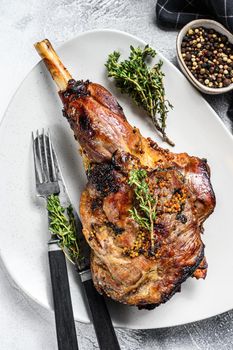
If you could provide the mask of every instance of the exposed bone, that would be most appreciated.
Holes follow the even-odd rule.
[[[66,90],[68,83],[68,81],[73,78],[72,77],[66,68],[65,68],[57,54],[53,48],[49,40],[47,39],[42,40],[44,41],[38,42],[34,45],[37,51],[43,60],[49,71],[57,86],[60,91]]]

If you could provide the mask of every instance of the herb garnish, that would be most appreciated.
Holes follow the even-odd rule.
[[[108,76],[114,78],[116,82],[116,86],[120,88],[121,92],[130,95],[136,103],[144,109],[152,119],[154,126],[162,135],[164,141],[173,146],[175,145],[168,137],[165,132],[167,115],[169,110],[172,106],[169,101],[165,99],[165,91],[163,83],[164,74],[161,70],[163,63],[161,60],[152,67],[149,67],[146,62],[147,57],[156,57],[156,51],[146,45],[143,49],[130,46],[131,53],[130,51],[129,59],[119,63],[120,53],[115,51],[109,55],[106,65],[108,72]]]
[[[47,204],[47,208],[49,215],[50,222],[49,227],[50,232],[55,235],[60,239],[60,246],[69,260],[75,265],[76,260],[79,256],[79,248],[77,242],[75,230],[75,224],[72,206],[70,206],[67,208],[62,207],[58,195],[52,195],[48,197]]]
[[[133,219],[142,227],[146,229],[150,232],[151,242],[151,252],[154,253],[155,240],[154,233],[154,222],[156,218],[156,201],[154,197],[150,194],[150,190],[147,181],[146,183],[147,174],[146,170],[142,169],[138,169],[134,170],[130,170],[129,179],[128,181],[129,185],[133,187],[136,198],[137,203],[139,210],[135,207],[129,210]]]

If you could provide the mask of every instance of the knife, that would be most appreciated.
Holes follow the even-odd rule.
[[[90,266],[90,248],[82,232],[82,224],[80,219],[70,200],[65,184],[55,150],[54,149],[55,159],[55,165],[57,169],[58,179],[60,189],[59,198],[62,206],[66,208],[71,206],[73,213],[75,224],[76,234],[78,245],[80,252],[80,259],[77,260],[76,264],[76,268],[80,277],[81,282],[84,288],[88,302],[100,350],[121,350],[114,330],[109,312],[106,305],[104,297],[98,293],[93,284]]]

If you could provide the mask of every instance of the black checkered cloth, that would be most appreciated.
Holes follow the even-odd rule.
[[[156,12],[158,24],[166,28],[170,28],[177,29],[183,27],[187,23],[193,20],[203,18],[208,18],[217,20],[233,33],[233,0],[158,0],[156,6]]]

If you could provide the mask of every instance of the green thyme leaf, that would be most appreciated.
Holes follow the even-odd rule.
[[[47,208],[49,215],[50,222],[49,229],[52,234],[57,236],[60,240],[60,246],[70,261],[75,264],[76,261],[79,257],[79,249],[76,238],[75,227],[75,223],[72,206],[70,206],[67,208],[63,208],[60,203],[59,197],[56,195],[52,195],[48,197],[47,204]]]
[[[170,102],[165,97],[165,91],[163,81],[164,74],[161,69],[163,63],[161,60],[151,68],[146,62],[148,58],[152,58],[156,56],[156,51],[146,45],[143,49],[130,46],[130,54],[128,60],[120,61],[119,63],[120,53],[115,51],[108,56],[108,59],[105,65],[107,69],[109,77],[113,77],[115,79],[116,85],[122,92],[127,94],[132,97],[136,104],[142,107],[152,119],[154,126],[161,134],[164,141],[173,146],[175,145],[168,137],[165,132],[167,115],[169,110],[172,106]]]
[[[151,251],[154,252],[154,245],[155,241],[154,234],[154,223],[156,219],[156,199],[150,194],[150,190],[147,181],[146,183],[147,174],[146,170],[142,169],[130,170],[129,178],[128,182],[131,187],[133,187],[135,196],[136,202],[138,209],[135,207],[129,210],[132,218],[142,227],[150,231],[151,239]]]

